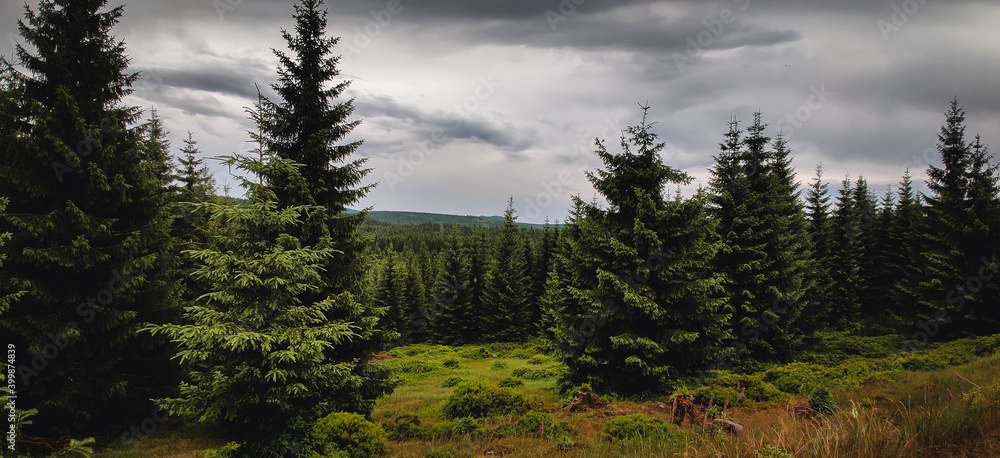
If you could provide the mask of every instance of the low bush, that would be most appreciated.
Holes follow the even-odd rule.
[[[639,437],[645,437],[670,438],[679,434],[675,426],[660,419],[652,418],[644,414],[637,413],[612,418],[606,423],[603,435],[604,438],[612,441],[628,439]]]
[[[518,420],[513,426],[511,433],[519,435],[525,435],[544,438],[551,438],[573,434],[572,430],[566,422],[559,420],[555,420],[551,414],[534,411],[529,411],[518,419]]]
[[[838,409],[837,405],[829,390],[822,388],[818,388],[813,390],[808,400],[808,407],[811,412],[817,415],[827,415],[835,413]]]
[[[399,441],[415,439],[423,439],[427,437],[429,432],[427,428],[420,425],[420,420],[417,416],[410,414],[405,414],[399,416],[389,423],[385,425],[390,440]]]
[[[496,415],[506,415],[526,411],[530,404],[524,396],[513,392],[508,389],[485,385],[481,383],[472,381],[467,381],[459,384],[442,408],[442,412],[446,418],[478,417],[478,418]]]
[[[550,361],[550,358],[543,355],[535,355],[527,360],[527,363],[531,365],[539,365],[544,364]]]
[[[318,421],[313,428],[313,435],[316,441],[320,454],[338,456],[342,455],[352,458],[366,458],[376,456],[387,456],[386,440],[387,436],[381,425],[369,421],[359,414],[337,412],[329,415]]]
[[[500,387],[513,388],[520,387],[524,386],[524,382],[520,378],[514,377],[507,377],[502,379],[498,382],[498,386]]]
[[[443,367],[454,369],[459,367],[459,360],[456,358],[451,357],[453,358],[448,358],[443,361],[442,364]]]
[[[453,387],[463,381],[462,377],[454,376],[450,376],[442,382],[441,386],[446,388]]]
[[[512,371],[512,376],[522,378],[528,380],[540,380],[548,378],[555,377],[559,375],[558,369],[555,367],[550,367],[546,368],[519,368]]]
[[[557,442],[557,450],[562,451],[567,451],[572,450],[575,445],[574,440],[567,436],[562,436]]]
[[[763,380],[763,374],[752,375],[734,374],[727,372],[720,372],[718,376],[710,381],[707,385],[695,391],[693,398],[697,403],[706,405],[711,401],[714,406],[724,407],[724,403],[729,400],[731,406],[739,405],[749,402],[773,402],[787,397],[773,385]]]
[[[500,371],[504,370],[508,368],[508,366],[505,362],[501,361],[495,361],[491,367],[491,370],[496,371]]]

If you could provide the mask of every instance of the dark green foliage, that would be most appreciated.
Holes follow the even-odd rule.
[[[459,345],[482,340],[476,311],[470,307],[470,290],[469,269],[465,254],[465,248],[457,229],[453,229],[446,241],[445,246],[440,254],[438,271],[439,275],[434,290],[434,301],[431,307],[429,330],[431,338],[434,342],[449,345]]]
[[[358,324],[338,317],[357,305],[349,296],[337,295],[310,303],[311,293],[323,286],[322,269],[332,259],[334,250],[326,238],[314,246],[303,246],[287,230],[302,223],[303,216],[317,207],[299,206],[279,209],[273,192],[263,185],[265,178],[293,167],[288,161],[276,158],[261,148],[259,158],[232,156],[225,162],[259,179],[239,178],[249,200],[243,205],[225,205],[211,202],[200,204],[228,234],[209,247],[186,252],[198,265],[193,275],[211,286],[207,292],[185,308],[185,322],[148,328],[156,335],[166,335],[178,343],[177,358],[186,365],[190,378],[180,386],[180,397],[162,400],[180,414],[191,414],[218,423],[245,442],[247,453],[268,457],[301,444],[310,424],[333,411],[362,408],[365,394],[361,387],[367,377],[356,373],[357,359],[343,357],[338,350],[361,336]],[[262,112],[251,112],[259,122]]]
[[[442,362],[442,366],[447,368],[451,368],[454,369],[459,367],[459,360],[455,358],[448,358]]]
[[[136,126],[142,112],[121,102],[139,75],[127,72],[128,60],[124,44],[111,36],[124,10],[121,6],[102,11],[107,0],[42,1],[30,9],[25,5],[25,18],[17,23],[25,46],[17,45],[16,57],[29,74],[21,74],[5,60],[0,61],[0,196],[10,199],[6,213],[0,215],[0,232],[13,234],[0,253],[7,256],[0,274],[0,298],[22,292],[19,299],[0,308],[0,334],[17,347],[20,379],[27,384],[20,390],[18,404],[40,408],[27,434],[61,436],[70,431],[100,431],[149,414],[153,407],[149,399],[167,394],[176,381],[177,367],[168,360],[167,340],[136,332],[142,323],[163,323],[177,314],[177,284],[172,280],[177,261],[170,250],[167,158],[160,143],[150,142],[143,128]]]
[[[419,417],[411,414],[404,414],[397,417],[385,426],[387,430],[389,439],[395,441],[400,441],[416,439],[423,439],[427,437],[429,433],[428,428],[421,426]]]
[[[204,165],[202,158],[198,157],[201,153],[190,131],[184,142],[184,146],[180,151],[179,165],[175,171],[174,222],[172,234],[179,241],[182,246],[189,244],[202,243],[207,240],[209,221],[208,216],[205,212],[198,209],[197,204],[213,200],[215,196],[214,188],[215,182],[207,166]]]
[[[675,426],[660,419],[656,418],[652,418],[644,414],[636,413],[613,418],[607,422],[603,433],[603,437],[608,440],[615,441],[642,437],[647,438],[653,438],[668,439],[679,434]]]
[[[459,384],[442,408],[442,412],[446,418],[475,417],[479,418],[498,415],[506,415],[527,410],[530,404],[523,396],[504,388],[495,387],[472,381],[467,381]]]
[[[813,390],[808,399],[808,407],[811,412],[818,415],[829,415],[835,413],[838,409],[836,402],[827,388],[818,388]]]
[[[801,345],[801,337],[809,323],[800,323],[799,319],[813,290],[815,268],[811,258],[811,245],[804,209],[798,198],[799,193],[787,147],[780,136],[772,142],[764,133],[766,126],[757,112],[744,137],[735,120],[731,122],[712,171],[712,214],[719,223],[718,232],[725,245],[716,260],[717,270],[726,274],[728,295],[733,309],[732,325],[734,333],[746,347],[751,358],[760,360],[787,356]]]
[[[303,299],[307,304],[333,299],[343,305],[331,311],[331,320],[349,322],[356,326],[355,337],[327,350],[327,358],[338,361],[354,361],[349,377],[353,382],[342,386],[343,391],[332,398],[347,411],[368,412],[373,406],[374,399],[391,390],[386,381],[367,367],[373,353],[399,337],[392,327],[381,328],[377,322],[389,311],[369,304],[364,296],[369,265],[365,252],[371,241],[358,230],[365,219],[365,212],[349,214],[346,210],[369,192],[374,185],[360,185],[371,170],[364,167],[366,159],[351,158],[363,141],[357,140],[341,144],[361,121],[349,119],[354,111],[353,99],[340,100],[351,82],[338,80],[340,73],[335,47],[339,39],[326,36],[327,16],[322,0],[303,0],[294,6],[294,30],[281,32],[292,55],[273,49],[278,61],[279,81],[271,86],[280,98],[277,102],[264,101],[262,109],[269,114],[261,119],[262,141],[266,149],[280,159],[291,161],[300,166],[278,170],[266,178],[274,193],[279,209],[308,205],[310,210],[302,215],[302,223],[286,230],[304,247],[334,248],[320,273],[322,281],[318,288],[307,291]]]
[[[491,370],[498,371],[505,370],[509,367],[508,366],[505,362],[501,361],[496,361],[491,365]]]
[[[386,442],[387,436],[381,425],[368,421],[361,415],[350,413],[332,413],[316,422],[313,428],[313,433],[317,446],[318,452],[324,455],[340,456],[337,452],[343,452],[348,458],[367,458],[389,455]]]
[[[458,418],[451,422],[449,426],[451,436],[452,435],[459,436],[464,435],[477,436],[483,432],[483,426],[481,422],[471,416]]]
[[[886,275],[894,278],[889,293],[890,298],[889,307],[896,321],[902,325],[913,323],[916,318],[916,307],[918,300],[915,295],[916,287],[920,277],[921,246],[919,238],[923,222],[923,205],[919,196],[914,192],[908,169],[898,187],[898,195],[888,233],[886,251],[888,255],[884,267]]]
[[[942,327],[949,336],[971,331],[975,333],[995,332],[1000,321],[1000,310],[997,306],[1000,288],[995,281],[990,282],[983,279],[993,277],[999,269],[995,258],[1000,249],[1000,197],[997,193],[997,168],[989,163],[990,155],[978,139],[970,143],[965,140],[965,113],[955,99],[946,113],[946,122],[938,136],[938,148],[943,167],[931,166],[927,170],[930,195],[926,197],[926,216],[921,238],[920,281],[908,291],[918,298],[917,313],[931,339]]]
[[[833,226],[830,216],[829,205],[828,184],[823,179],[823,166],[816,166],[816,174],[808,191],[806,200],[807,222],[807,230],[813,245],[814,270],[812,276],[815,281],[815,286],[809,295],[813,308],[807,312],[803,318],[805,327],[815,330],[829,324],[831,308],[831,255],[833,247]]]
[[[502,388],[515,388],[524,386],[523,380],[517,377],[512,376],[510,377],[506,377],[502,379],[498,382],[498,386]]]
[[[857,322],[860,312],[860,292],[858,286],[860,282],[860,260],[863,248],[857,236],[864,230],[861,226],[855,202],[854,188],[849,178],[845,178],[839,191],[836,210],[833,215],[833,231],[829,273],[832,281],[830,294],[831,308],[831,315],[837,317],[837,325],[841,328],[848,328],[851,323]]]
[[[662,193],[667,184],[689,183],[689,176],[663,164],[658,153],[663,149],[645,116],[649,107],[643,107],[644,120],[621,137],[622,154],[610,154],[599,139],[596,152],[607,169],[587,174],[592,184],[608,202],[607,209],[584,203],[577,197],[556,258],[558,278],[550,277],[550,286],[556,289],[545,300],[551,327],[549,336],[568,370],[562,385],[569,386],[587,382],[602,390],[626,393],[655,392],[669,388],[679,377],[707,365],[728,336],[729,311],[723,298],[722,277],[711,270],[717,246],[711,242],[713,223],[704,214],[704,197],[665,200]]]
[[[557,450],[562,451],[567,451],[572,450],[576,443],[571,438],[567,436],[562,436],[557,441]]]
[[[486,276],[481,312],[479,313],[482,336],[488,341],[517,341],[530,336],[524,329],[525,323],[531,323],[532,313],[530,308],[529,272],[525,262],[526,257],[520,231],[513,223],[516,218],[512,196],[504,214],[505,222],[499,237],[495,242],[492,260]]]
[[[549,368],[520,368],[512,371],[512,376],[519,377],[529,380],[539,380],[560,375],[560,373],[557,367],[553,367]]]
[[[447,388],[456,386],[464,380],[460,377],[456,376],[450,376],[442,382],[441,386]]]

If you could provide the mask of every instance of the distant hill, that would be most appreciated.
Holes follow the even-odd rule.
[[[400,211],[370,211],[367,216],[373,220],[394,224],[420,224],[427,223],[464,226],[497,227],[502,226],[504,220],[502,216],[489,216],[455,215],[432,213]],[[543,224],[517,223],[517,225],[525,227],[542,228]],[[357,210],[348,210],[349,213],[357,213]]]

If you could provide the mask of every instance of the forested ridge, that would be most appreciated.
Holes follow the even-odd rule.
[[[1000,334],[1000,197],[998,170],[985,138],[965,132],[965,112],[957,99],[945,104],[935,162],[926,167],[926,192],[918,192],[913,170],[902,171],[897,186],[872,187],[863,175],[842,177],[835,193],[820,164],[804,184],[791,146],[756,113],[721,124],[709,181],[688,196],[675,190],[696,180],[663,160],[665,144],[653,130],[659,107],[642,106],[620,138],[595,140],[594,151],[602,166],[586,172],[597,197],[574,196],[568,218],[538,227],[519,226],[513,196],[498,227],[385,223],[350,210],[375,187],[360,141],[345,141],[359,122],[339,67],[338,39],[328,36],[322,0],[301,0],[294,5],[294,28],[280,31],[290,54],[279,51],[273,100],[261,95],[246,111],[255,128],[245,134],[255,149],[223,157],[241,186],[239,196],[222,195],[192,131],[180,146],[170,144],[158,113],[124,102],[139,74],[129,72],[127,46],[112,33],[127,7],[106,8],[106,0],[42,1],[19,22],[23,41],[13,61],[0,57],[0,328],[8,353],[3,404],[14,406],[3,456],[89,453],[88,436],[102,446],[138,443],[168,417],[203,425],[224,436],[234,456],[367,456],[344,432],[375,428],[371,414],[416,367],[390,363],[436,345],[471,348],[470,360],[520,345],[535,348],[560,366],[546,374],[561,394],[599,393],[617,399],[650,399],[665,395],[691,403],[683,393],[727,374],[751,374],[765,366],[801,362],[835,335],[846,342],[893,341],[895,353],[919,352],[933,345]],[[449,401],[442,412],[456,419],[490,416]],[[555,432],[559,424],[547,413],[524,424]],[[454,393],[471,396],[491,388],[465,382]],[[527,401],[506,413],[538,410]],[[721,401],[709,395],[705,415]]]

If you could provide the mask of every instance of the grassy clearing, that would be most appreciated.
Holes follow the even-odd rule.
[[[628,401],[605,396],[605,406],[573,412],[565,409],[570,399],[554,389],[561,366],[537,344],[497,344],[457,347],[414,345],[387,351],[382,362],[393,369],[399,385],[393,394],[379,400],[371,417],[389,432],[389,454],[398,457],[544,456],[561,457],[655,456],[728,457],[935,457],[1000,456],[1000,335],[933,345],[914,353],[900,354],[898,337],[854,337],[839,333],[824,334],[797,363],[741,368],[740,373],[722,372],[706,386],[691,386],[676,393],[694,401],[696,412],[709,414],[673,430],[674,397],[666,395]],[[172,419],[129,451],[119,446],[95,455],[101,457],[123,456],[200,457],[205,450],[222,446],[227,441],[194,424]],[[506,380],[505,396],[522,396],[531,402],[522,411],[486,418],[446,418],[441,409],[464,380],[495,388]],[[818,387],[831,390],[837,411],[828,415],[813,415],[805,408]],[[606,435],[609,420],[639,413],[634,423],[615,430],[635,432],[613,438]],[[724,431],[719,422],[729,420],[745,428],[741,434]]]

